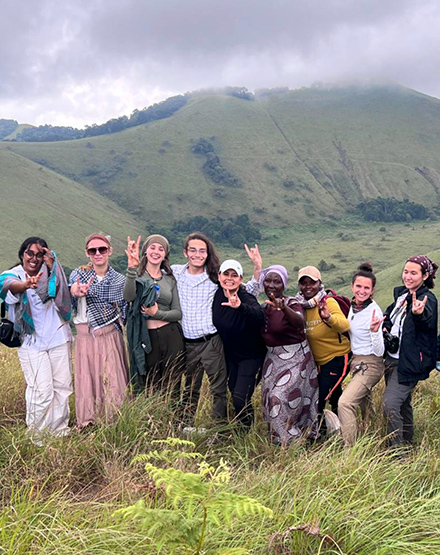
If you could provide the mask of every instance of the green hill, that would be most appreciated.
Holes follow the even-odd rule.
[[[297,222],[338,219],[363,199],[376,196],[406,198],[430,207],[438,204],[440,192],[440,101],[400,86],[380,87],[316,88],[257,95],[254,101],[216,95],[196,96],[171,117],[114,134],[87,139],[50,143],[8,143],[11,151],[78,182],[111,199],[152,228],[196,214],[225,217],[248,213],[253,221],[264,225],[288,225]],[[198,148],[201,137],[205,140],[205,149]]]
[[[405,243],[400,249],[397,236],[392,251],[372,223],[343,233],[343,239],[334,237],[345,220],[349,227],[360,223],[346,216],[362,200],[377,196],[411,200],[432,209],[440,203],[440,101],[400,86],[383,87],[310,88],[293,91],[259,91],[252,100],[216,94],[194,95],[187,104],[170,117],[108,135],[79,140],[37,143],[0,142],[2,198],[15,208],[7,211],[8,244],[41,227],[41,233],[58,239],[70,265],[88,232],[98,228],[110,231],[115,237],[120,255],[126,235],[140,232],[144,235],[195,215],[226,218],[248,213],[252,223],[264,231],[262,244],[270,244],[270,229],[278,229],[280,256],[290,258],[290,244],[301,257],[295,264],[302,265],[303,257],[314,243],[312,227],[316,237],[329,237],[324,253],[316,261],[341,253],[351,271],[351,252],[373,251],[381,265],[409,245]],[[430,251],[434,247],[420,225],[410,232],[417,250]],[[370,244],[354,246],[357,232],[366,238],[371,228],[373,232]],[[305,249],[296,247],[296,233],[307,235]],[[338,270],[330,270],[330,279],[342,280]],[[46,217],[48,189],[51,209],[50,217]],[[438,237],[438,226],[434,224],[434,235]]]
[[[0,187],[2,198],[2,243],[3,247],[0,251],[0,268],[11,267],[17,260],[17,252],[22,241],[26,236],[38,235],[46,238],[50,247],[57,251],[63,262],[70,268],[86,258],[83,254],[85,239],[91,232],[102,231],[111,235],[113,239],[115,255],[123,255],[127,232],[135,235],[140,227],[139,222],[120,209],[116,204],[81,185],[76,183],[8,150],[0,150]]]

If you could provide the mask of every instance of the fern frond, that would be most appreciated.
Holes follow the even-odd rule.
[[[273,511],[254,498],[229,492],[227,486],[231,476],[231,469],[225,460],[221,459],[217,466],[210,465],[202,454],[194,451],[184,451],[186,447],[195,448],[195,443],[177,438],[168,438],[164,440],[153,440],[152,444],[168,447],[160,450],[154,449],[146,454],[136,456],[131,463],[141,462],[145,463],[145,469],[157,487],[162,489],[167,501],[167,508],[149,508],[142,499],[130,507],[118,510],[113,514],[139,521],[142,528],[155,544],[159,552],[163,547],[171,555],[175,553],[200,554],[210,524],[220,528],[224,523],[232,528],[233,518],[238,520],[248,517],[273,518]],[[198,472],[189,472],[173,467],[174,462],[184,460],[202,459],[197,464]],[[216,555],[243,555],[249,552],[243,548],[222,549],[216,551]],[[165,469],[154,465],[151,460],[164,462],[171,466]]]
[[[202,462],[198,464],[198,467],[200,476],[204,477],[208,476],[209,477],[214,475],[216,470],[216,468],[205,461],[202,461]]]
[[[210,485],[202,481],[202,477],[198,474],[186,472],[179,469],[171,468],[164,469],[157,467],[148,462],[144,467],[155,483],[157,487],[163,487],[169,499],[173,504],[175,498],[185,498],[202,499],[206,497],[208,493]]]
[[[204,455],[198,452],[190,452],[178,451],[167,449],[162,451],[154,450],[147,453],[138,455],[132,459],[131,464],[132,465],[138,462],[147,462],[153,459],[158,461],[162,461],[171,464],[177,460],[188,459],[192,460],[199,459],[205,459]]]
[[[224,491],[220,491],[209,502],[209,509],[215,514],[219,515],[229,522],[233,515],[240,520],[246,516],[256,516],[272,518],[273,516],[273,511],[269,508],[265,506],[257,500],[248,496],[240,495],[231,493]]]

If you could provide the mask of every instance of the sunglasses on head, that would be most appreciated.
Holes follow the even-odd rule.
[[[44,256],[44,254],[45,253],[41,252],[36,253],[31,250],[26,250],[25,253],[30,259],[35,258],[39,260],[43,260]]]
[[[87,254],[90,256],[94,256],[98,253],[102,255],[106,254],[108,252],[109,248],[106,246],[101,246],[96,248],[92,247],[87,249]]]

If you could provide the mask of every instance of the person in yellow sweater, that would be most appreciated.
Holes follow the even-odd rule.
[[[342,382],[348,372],[350,353],[350,341],[344,333],[348,332],[350,326],[349,322],[342,312],[336,300],[327,295],[321,280],[321,273],[316,267],[307,266],[299,270],[298,279],[300,292],[295,297],[305,311],[306,325],[306,333],[309,344],[319,371],[318,377],[319,391],[318,413],[321,418],[327,401],[329,401],[333,412],[337,414],[338,400],[342,393]]]

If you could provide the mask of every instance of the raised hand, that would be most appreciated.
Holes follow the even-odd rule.
[[[80,279],[78,276],[77,281],[74,285],[71,286],[71,294],[75,297],[84,297],[87,295],[88,291],[94,280],[94,276],[91,276],[90,280],[85,284],[80,283]]]
[[[141,313],[145,316],[152,317],[156,314],[158,310],[158,306],[156,302],[155,304],[150,307],[147,307],[144,305],[141,306]]]
[[[26,279],[24,283],[24,288],[27,289],[36,289],[38,285],[39,278],[41,277],[42,273],[43,272],[39,272],[36,276],[30,276],[26,273]]]
[[[252,262],[254,267],[254,276],[257,280],[258,278],[262,268],[262,258],[257,244],[256,243],[254,247],[249,248],[247,244],[244,244],[244,247],[248,256]]]
[[[222,306],[228,306],[232,308],[237,309],[241,305],[241,301],[237,293],[230,294],[229,290],[224,290],[225,294],[225,295],[228,299],[228,302],[221,303]]]
[[[323,321],[326,322],[330,319],[331,315],[330,311],[329,310],[325,299],[320,301],[319,306],[319,313]]]
[[[422,301],[418,300],[417,300],[415,291],[413,291],[412,298],[412,313],[416,315],[420,315],[423,313],[427,300],[427,294]]]
[[[378,332],[380,328],[381,325],[385,319],[385,316],[382,318],[377,317],[375,311],[376,310],[373,310],[372,317],[370,324],[370,331],[374,333]]]
[[[44,252],[44,261],[46,264],[50,272],[52,269],[55,258],[53,254],[48,248],[44,247],[42,247]]]
[[[270,300],[267,300],[264,302],[277,310],[284,310],[286,305],[285,304],[285,298],[283,297],[276,298],[273,293],[270,293],[269,298],[270,296]]]
[[[138,268],[140,261],[139,254],[140,248],[141,236],[138,236],[137,241],[132,240],[128,235],[127,242],[127,248],[125,251],[127,256],[128,266],[130,268]]]

